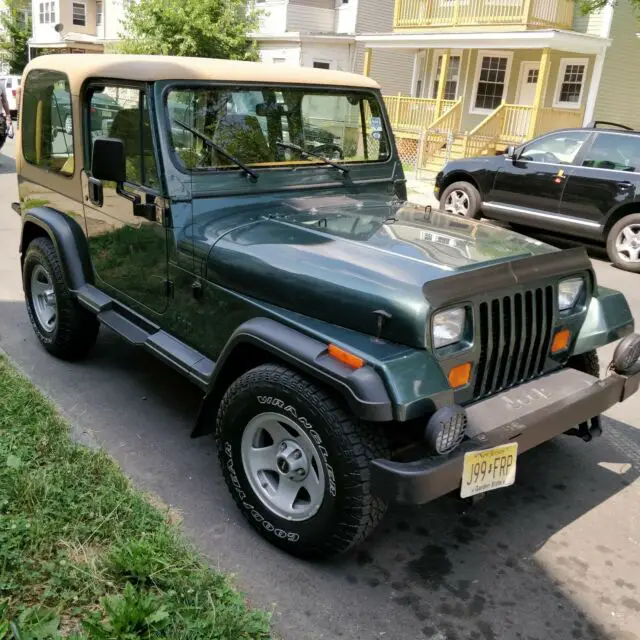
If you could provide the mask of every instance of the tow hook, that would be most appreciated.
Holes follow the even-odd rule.
[[[582,423],[576,428],[569,429],[565,434],[580,437],[585,442],[591,441],[593,437],[597,437],[602,435],[601,416],[596,416],[587,421]]]

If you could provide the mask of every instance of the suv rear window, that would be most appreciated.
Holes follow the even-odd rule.
[[[389,140],[383,124],[381,106],[372,94],[333,91],[311,88],[249,88],[201,86],[171,90],[168,95],[167,106],[172,144],[182,165],[189,169],[237,168],[222,155],[209,149],[202,139],[188,131],[181,123],[196,130],[210,139],[230,154],[247,165],[268,165],[275,166],[308,164],[319,165],[322,161],[286,147],[286,143],[292,143],[341,163],[383,161],[389,157]]]
[[[635,172],[640,170],[640,137],[630,135],[609,133],[598,133],[596,139],[586,153],[582,165],[588,167]]]
[[[26,80],[23,93],[22,132],[22,148],[24,157],[27,162],[51,172],[71,176],[74,172],[73,141],[73,125],[71,115],[71,96],[67,76],[61,72],[45,70],[35,70],[30,72]]]

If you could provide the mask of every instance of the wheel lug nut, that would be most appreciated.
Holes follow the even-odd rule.
[[[297,460],[301,458],[302,456],[301,452],[298,449],[296,452],[295,450],[293,457]]]

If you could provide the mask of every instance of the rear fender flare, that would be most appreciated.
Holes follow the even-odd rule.
[[[71,291],[76,291],[86,284],[93,284],[93,272],[87,239],[82,227],[70,216],[49,207],[37,207],[24,212],[23,219],[20,246],[21,259],[22,261],[29,244],[34,238],[44,236],[49,238],[52,242],[60,259],[66,284]]]
[[[355,370],[330,357],[327,352],[327,344],[271,319],[263,318],[253,318],[238,327],[225,346],[218,360],[191,436],[196,437],[211,433],[219,404],[226,390],[232,382],[245,372],[266,362],[279,362],[334,390],[357,418],[369,421],[384,422],[393,420],[392,403],[383,381],[374,368],[368,365]]]

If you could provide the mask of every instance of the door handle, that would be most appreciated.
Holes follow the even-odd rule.
[[[627,190],[633,187],[634,186],[632,182],[628,181],[621,181],[617,183],[619,190]]]
[[[88,196],[91,203],[98,207],[102,207],[104,202],[103,190],[103,186],[101,181],[93,177],[88,177]]]

